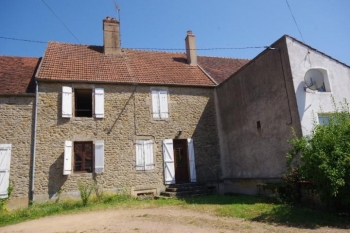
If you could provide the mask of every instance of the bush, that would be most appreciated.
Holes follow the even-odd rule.
[[[10,197],[13,191],[14,187],[12,183],[10,182],[7,190],[8,196],[9,197],[0,199],[0,212],[3,211],[7,211],[7,209],[6,204]]]
[[[349,211],[350,203],[350,116],[348,102],[343,101],[339,110],[334,103],[335,113],[329,116],[330,120],[329,125],[315,125],[314,129],[310,137],[305,137],[297,138],[296,136],[290,141],[292,148],[288,156],[288,162],[289,170],[293,168],[293,161],[300,159],[298,167],[300,178],[298,179],[307,180],[314,182],[317,194],[320,196],[322,202],[329,207],[338,211]]]

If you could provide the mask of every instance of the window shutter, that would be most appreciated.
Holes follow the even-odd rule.
[[[144,170],[145,160],[144,162],[144,158],[143,141],[141,140],[136,140],[136,170]]]
[[[94,172],[97,173],[103,173],[104,171],[104,141],[102,140],[97,140],[99,141],[95,141],[95,151],[94,156],[95,160],[94,161],[95,165]]]
[[[168,118],[168,106],[167,95],[167,91],[161,91],[159,92],[160,108],[160,118],[164,119]]]
[[[64,166],[63,175],[68,175],[72,173],[72,141],[65,141],[64,158]]]
[[[2,198],[6,198],[8,197],[9,177],[10,172],[11,156],[11,144],[0,144],[0,199]]]
[[[188,152],[189,156],[190,170],[190,178],[191,182],[195,182],[197,181],[196,176],[195,158],[194,150],[193,139],[188,139]]]
[[[173,144],[173,140],[171,139],[165,139],[167,140],[163,140],[163,149],[164,169],[164,178],[165,184],[175,184],[175,170],[174,161]]]
[[[102,88],[95,88],[95,117],[98,118],[104,118],[104,89]]]
[[[62,88],[62,117],[65,118],[71,118],[72,116],[72,87],[64,86]]]
[[[150,170],[154,169],[154,163],[153,146],[153,141],[151,140],[146,140],[148,141],[144,141],[145,163],[145,170]]]
[[[156,119],[160,118],[160,106],[159,95],[158,91],[152,90],[152,112],[153,118],[158,118]]]

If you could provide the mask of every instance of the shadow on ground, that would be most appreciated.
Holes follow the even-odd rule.
[[[270,198],[250,196],[216,196],[212,196],[185,198],[184,201],[189,204],[204,205],[217,205],[216,210],[219,215],[223,216],[243,218],[252,221],[260,222],[279,225],[307,229],[316,229],[322,227],[329,227],[343,229],[350,229],[350,220],[349,215],[344,215],[342,216],[324,212],[318,211],[296,206],[292,206],[282,203],[275,198]]]

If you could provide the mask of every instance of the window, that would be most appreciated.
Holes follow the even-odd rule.
[[[93,169],[93,146],[92,142],[74,142],[74,164],[73,171],[76,172],[85,172],[92,173]]]
[[[167,119],[169,115],[168,108],[168,102],[167,97],[168,93],[167,90],[152,90],[152,114],[154,119]]]
[[[329,116],[321,115],[319,115],[318,118],[319,125],[329,125],[330,120]]]
[[[78,117],[92,117],[92,89],[74,89],[75,105],[75,116]]]
[[[146,170],[150,170],[154,169],[154,165],[153,146],[153,141],[151,140],[136,140],[136,170],[142,170],[142,171]]]
[[[104,172],[104,141],[102,140],[93,142],[91,141],[75,141],[77,142],[67,141],[65,142],[64,161],[64,169],[63,174],[68,175],[72,173],[72,171],[76,173],[90,173],[94,172],[96,173],[100,173]]]
[[[87,89],[83,89],[75,88],[74,91],[74,117],[92,117],[94,112],[94,118],[104,118],[104,88]],[[63,86],[62,89],[62,118],[71,118],[73,115],[73,87]],[[93,106],[93,96],[95,101]]]

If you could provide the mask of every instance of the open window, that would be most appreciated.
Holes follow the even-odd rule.
[[[104,173],[104,140],[99,140],[94,142],[90,141],[74,141],[76,142],[68,141],[65,142],[64,163],[64,169],[63,174],[68,175],[72,173],[72,172],[77,173]]]
[[[75,117],[93,117],[93,113],[95,118],[104,118],[104,88],[84,89],[74,88],[66,86],[62,86],[62,117],[67,118],[71,118],[73,115],[73,111]],[[74,104],[74,112],[73,109],[73,102]],[[74,93],[74,99],[73,96],[73,91]],[[93,103],[94,100],[94,105]]]
[[[74,89],[74,93],[75,111],[75,116],[78,117],[92,117],[92,89]]]

